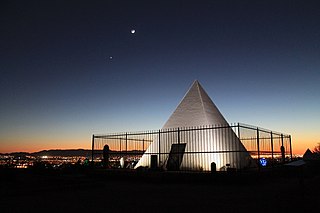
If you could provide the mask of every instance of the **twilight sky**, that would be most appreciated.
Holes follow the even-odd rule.
[[[43,149],[90,148],[92,134],[144,130],[160,129],[178,104],[193,81],[197,78],[229,123],[240,122],[262,127],[292,135],[294,153],[302,153],[308,148],[313,149],[320,140],[320,5],[317,1],[212,1],[121,1],[117,0],[113,1],[25,1],[3,0],[0,4],[0,145],[0,153],[16,151],[38,151]],[[131,29],[136,29],[135,33],[131,34]]]

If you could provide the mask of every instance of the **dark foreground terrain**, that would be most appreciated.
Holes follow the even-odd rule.
[[[311,211],[316,212],[319,206],[320,182],[320,177],[318,173],[301,176],[298,170],[284,173],[273,172],[267,172],[247,174],[219,174],[215,175],[209,174],[167,173],[145,171],[131,172],[96,170],[91,169],[66,171],[44,171],[9,169],[0,170],[1,189],[0,212],[126,212],[222,212],[286,212],[290,211],[299,212]]]

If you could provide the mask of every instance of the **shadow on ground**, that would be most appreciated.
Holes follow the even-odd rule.
[[[275,212],[300,211],[313,210],[319,201],[320,181],[319,172],[304,172],[302,177],[300,170],[277,170],[249,173],[222,173],[216,174],[174,173],[151,171],[131,171],[91,169],[67,171],[2,169],[0,173],[1,186],[1,212],[114,212],[196,212],[206,211],[215,212],[238,212],[242,211]]]

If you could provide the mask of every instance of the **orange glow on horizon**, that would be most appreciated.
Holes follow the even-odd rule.
[[[91,143],[91,137],[85,140],[81,139],[69,140],[61,140],[57,139],[53,140],[41,140],[43,139],[33,140],[29,139],[25,140],[20,140],[20,142],[16,142],[15,140],[9,140],[1,141],[0,153],[23,152],[30,152],[28,153],[36,152],[44,150],[57,149],[91,149],[92,144]],[[292,135],[292,147],[293,155],[303,155],[307,149],[313,150],[316,145],[320,142],[317,137],[316,134],[312,135],[309,134],[307,137],[303,134],[299,133],[301,134],[296,134]],[[130,150],[138,147],[128,147],[128,150]],[[145,150],[148,147],[144,147]],[[145,145],[147,146],[147,142]]]
[[[3,143],[1,141],[0,153],[24,152],[32,153],[44,150],[52,150],[73,149],[91,149],[91,140],[87,140],[67,141],[54,141],[54,140],[46,142],[41,141],[37,140],[32,142],[28,141],[23,142],[15,143],[11,141],[7,141]]]

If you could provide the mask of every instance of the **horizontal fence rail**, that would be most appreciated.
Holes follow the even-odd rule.
[[[292,158],[291,136],[257,127],[252,126],[245,124],[237,123],[229,125],[221,125],[164,129],[153,131],[135,132],[101,135],[93,135],[92,140],[92,160],[96,166],[104,166],[110,168],[119,168],[136,169],[140,167],[177,171],[210,171],[215,170],[219,171],[234,170],[239,170],[253,168],[259,168],[262,166],[271,166],[291,160]]]

